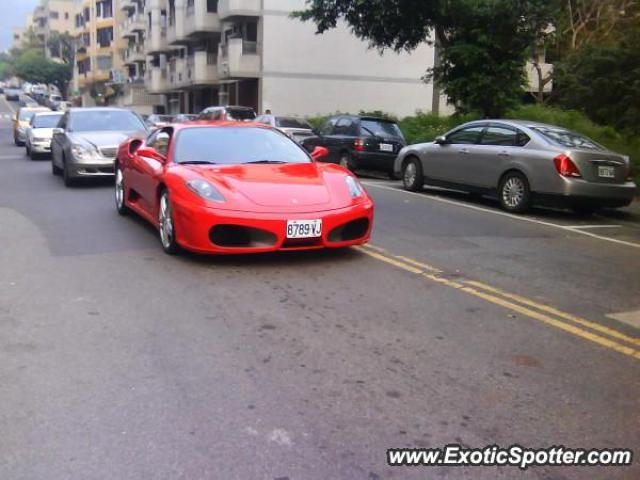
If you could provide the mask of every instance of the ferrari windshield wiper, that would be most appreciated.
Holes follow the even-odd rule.
[[[185,161],[179,162],[179,164],[188,165],[193,165],[212,164],[216,164],[216,162],[208,161],[204,161],[194,160],[192,161]]]
[[[275,160],[258,160],[254,161],[244,162],[244,164],[283,164],[287,163],[287,162]]]

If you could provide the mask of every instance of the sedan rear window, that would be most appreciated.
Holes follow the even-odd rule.
[[[280,132],[258,127],[198,127],[181,130],[177,136],[174,148],[175,163],[207,163],[227,165],[232,164],[257,163],[310,163],[311,159],[295,142]]]
[[[61,117],[62,117],[62,113],[57,115],[36,115],[33,121],[33,128],[53,128],[57,126]]]
[[[276,117],[275,122],[277,127],[281,128],[285,128],[310,129],[312,128],[308,123],[303,120],[298,119],[294,118],[284,117]]]
[[[257,117],[254,111],[250,109],[245,109],[229,108],[227,111],[227,117],[229,120],[242,121],[254,120]]]
[[[395,138],[404,140],[403,135],[397,124],[392,122],[367,119],[363,119],[361,122],[361,127],[364,131],[365,134],[387,138]]]
[[[547,127],[531,127],[531,129],[542,135],[546,139],[551,142],[564,147],[585,149],[592,150],[605,150],[605,148],[587,137],[571,131],[563,129],[555,129]]]

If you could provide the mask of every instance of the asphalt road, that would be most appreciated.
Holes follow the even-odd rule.
[[[138,218],[117,216],[108,182],[65,189],[46,161],[31,162],[12,142],[6,114],[11,107],[0,98],[0,432],[0,479],[279,479],[533,479],[640,479],[638,460],[630,467],[536,467],[523,472],[513,467],[387,467],[386,449],[402,447],[440,447],[453,442],[472,447],[519,444],[530,447],[634,448],[640,454],[640,217],[635,210],[610,212],[588,219],[541,209],[521,218],[502,214],[490,200],[474,202],[460,194],[431,189],[416,195],[399,190],[394,182],[364,179],[378,206],[372,247],[352,250],[237,257],[166,256],[153,230]]]

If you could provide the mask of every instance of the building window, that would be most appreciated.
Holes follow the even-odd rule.
[[[112,18],[113,14],[112,4],[112,0],[103,0],[96,3],[96,16],[99,18]]]
[[[58,19],[59,17],[59,13],[55,11],[50,11],[49,16],[52,19]]]
[[[111,55],[102,55],[96,57],[96,61],[97,69],[100,70],[109,70],[111,69],[113,64]]]
[[[88,58],[77,62],[78,68],[78,72],[79,74],[83,74],[91,71],[91,67],[90,58]]]
[[[207,0],[207,12],[214,13],[216,13],[218,10],[218,0]]]
[[[85,24],[89,22],[90,20],[90,9],[91,8],[88,7],[84,8],[84,22]]]
[[[64,16],[65,20],[68,20],[69,18],[69,13],[67,12],[65,12]]]
[[[113,27],[102,28],[97,30],[96,35],[96,40],[100,47],[109,47],[113,40]]]

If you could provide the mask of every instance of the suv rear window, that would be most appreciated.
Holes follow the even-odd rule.
[[[384,138],[391,138],[402,139],[404,142],[404,137],[400,129],[396,123],[389,121],[366,119],[362,119],[360,125],[364,135],[369,135],[378,136]]]

